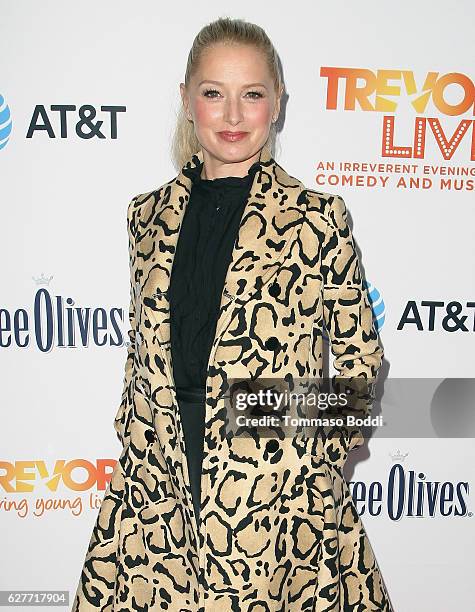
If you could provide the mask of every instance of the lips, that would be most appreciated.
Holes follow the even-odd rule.
[[[218,135],[223,139],[229,141],[234,141],[239,140],[243,138],[247,135],[247,132],[239,132],[221,131],[223,132],[218,132]]]

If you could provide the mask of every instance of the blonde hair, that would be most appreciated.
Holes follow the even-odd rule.
[[[194,40],[187,61],[184,83],[188,87],[191,78],[200,62],[203,52],[211,46],[218,43],[230,43],[251,45],[263,53],[273,80],[275,89],[277,95],[283,87],[283,78],[276,50],[265,31],[259,26],[241,19],[233,19],[226,17],[221,17],[206,25],[199,31]],[[201,148],[200,144],[195,134],[193,122],[187,120],[182,103],[177,115],[177,119],[173,137],[171,154],[173,163],[178,171],[182,168],[186,161]],[[272,155],[274,155],[277,132],[276,123],[272,123],[270,129],[269,136],[264,146],[268,147]]]

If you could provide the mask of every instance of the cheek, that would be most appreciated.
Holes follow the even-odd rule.
[[[264,103],[256,104],[252,106],[247,107],[245,113],[247,123],[256,127],[263,127],[267,125],[271,120],[272,110],[270,104]]]
[[[253,105],[245,106],[243,110],[245,119],[247,125],[259,128],[264,128],[270,122],[272,114],[272,109],[270,103],[262,102],[263,103]],[[222,117],[223,109],[218,105],[215,106],[204,101],[196,100],[194,107],[194,112],[196,120],[200,127],[212,126],[217,122],[222,122]]]
[[[199,125],[204,126],[212,124],[213,122],[221,116],[221,114],[217,106],[215,107],[203,101],[196,101],[194,109],[196,119]]]

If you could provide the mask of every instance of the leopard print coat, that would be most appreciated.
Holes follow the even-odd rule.
[[[359,428],[341,428],[340,435],[312,437],[287,436],[277,441],[226,435],[225,392],[230,378],[298,379],[323,376],[324,324],[330,341],[336,369],[341,376],[376,378],[383,357],[342,197],[305,188],[301,182],[288,174],[264,147],[245,207],[224,285],[214,339],[209,358],[206,395],[206,416],[199,525],[195,521],[183,436],[176,399],[170,350],[169,282],[180,227],[190,194],[191,182],[182,171],[203,161],[202,150],[191,157],[177,176],[156,190],[133,197],[127,211],[131,282],[129,343],[122,398],[113,424],[123,448],[100,506],[71,611],[266,612],[345,612],[392,611],[386,587],[366,533],[355,508],[342,470],[349,451],[363,442]]]

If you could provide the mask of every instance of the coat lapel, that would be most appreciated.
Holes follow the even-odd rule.
[[[300,197],[303,187],[301,182],[287,174],[271,155],[266,147],[261,150],[259,170],[255,173],[240,222],[222,292],[214,339],[209,358],[208,369],[213,360],[214,352],[223,333],[232,319],[247,301],[266,284],[279,267],[295,230],[306,212]],[[141,285],[141,303],[149,310],[155,323],[153,332],[158,334],[170,383],[174,388],[170,344],[170,312],[169,289],[174,256],[182,223],[191,192],[192,182],[182,171],[187,168],[195,167],[204,161],[201,149],[183,167],[178,176],[156,192],[151,204],[145,211],[138,240],[139,267],[143,265],[143,281]]]

